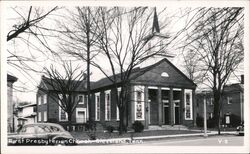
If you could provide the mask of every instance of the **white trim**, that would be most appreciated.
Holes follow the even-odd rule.
[[[144,110],[145,112],[144,104],[145,106],[144,97],[144,93],[145,89],[144,91],[145,87],[143,86],[135,86],[134,89],[134,94],[135,106],[134,110],[135,108],[135,120],[145,120],[144,113],[145,115]],[[138,91],[141,92],[141,110],[142,114],[141,117],[143,118],[137,118],[137,111],[136,113],[138,104],[137,99],[137,93]]]
[[[179,88],[173,88],[173,91],[181,91],[183,89]]]
[[[110,121],[111,119],[111,90],[107,90],[106,92],[105,90],[105,121]],[[107,95],[109,95],[109,105],[108,107],[107,105],[107,101],[108,103],[107,99]],[[107,113],[108,110],[108,108],[109,106],[109,119],[108,117],[108,113],[107,115],[108,111]]]
[[[170,90],[170,88],[166,87],[161,87],[161,90]]]
[[[86,110],[87,112],[86,108],[76,108],[76,123],[86,123],[87,117],[86,118],[87,113]],[[79,117],[78,112],[80,111],[84,111],[84,117],[83,121],[77,121],[77,120]]]
[[[47,120],[47,111],[44,111],[44,117],[43,121],[46,122]]]
[[[158,89],[158,87],[156,86],[148,86],[148,89]]]
[[[95,119],[96,121],[100,121],[100,92],[96,93],[95,94]],[[97,95],[99,98],[99,103],[98,101],[99,107],[99,116],[97,119]]]
[[[192,89],[185,89],[184,92],[184,105],[185,109],[184,114],[185,116],[185,120],[193,120],[193,104],[192,100],[193,102],[192,98],[193,100],[192,95]],[[186,98],[186,94],[189,94],[190,96],[189,100],[190,98],[190,103],[191,104],[187,105]],[[189,105],[190,111],[190,116],[189,119],[186,115],[187,108]]]

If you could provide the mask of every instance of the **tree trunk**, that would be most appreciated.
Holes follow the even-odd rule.
[[[214,114],[215,126],[216,124],[218,131],[219,136],[220,134],[220,94],[217,90],[215,93],[214,91]]]
[[[72,113],[67,112],[68,116],[68,122],[69,130],[71,133],[72,129]]]

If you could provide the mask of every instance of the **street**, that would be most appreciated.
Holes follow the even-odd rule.
[[[169,139],[165,139],[153,141],[145,141],[141,144],[134,144],[132,145],[141,146],[243,146],[244,138],[243,136],[212,136],[207,138],[201,137],[183,138]]]

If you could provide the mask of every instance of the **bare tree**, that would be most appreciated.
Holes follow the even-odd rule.
[[[244,51],[243,46],[243,37],[244,33],[243,28],[243,8],[210,8],[208,9],[204,8],[196,14],[199,17],[196,17],[200,19],[194,22],[193,29],[188,31],[187,35],[188,37],[184,49],[188,51],[192,50],[195,54],[188,59],[196,58],[199,59],[199,64],[202,68],[204,80],[206,80],[207,85],[211,88],[213,92],[214,102],[214,118],[216,122],[218,129],[218,134],[220,134],[220,113],[222,105],[222,95],[226,84],[232,73],[236,70],[238,66],[243,60]]]
[[[103,72],[116,88],[116,100],[119,111],[119,115],[120,119],[119,128],[120,128],[119,132],[122,133],[127,130],[128,122],[128,104],[130,100],[129,97],[131,91],[129,83],[130,83],[132,73],[135,68],[148,59],[158,55],[163,56],[168,56],[168,53],[166,51],[166,46],[170,43],[166,40],[170,36],[161,34],[156,12],[156,9],[150,9],[146,7],[126,8],[114,7],[110,13],[105,13],[107,12],[105,8],[102,8],[100,12],[101,20],[98,24],[98,29],[97,33],[101,35],[98,39],[97,46],[102,52],[102,53],[106,58],[112,71],[112,75],[108,76],[104,68],[99,65],[97,61],[92,62],[92,65],[98,68]],[[118,97],[117,87],[121,87],[120,97]],[[163,27],[165,25],[160,25]]]
[[[90,68],[91,60],[99,53],[94,46],[94,45],[96,41],[99,36],[96,32],[97,29],[96,22],[98,22],[98,12],[100,9],[100,7],[76,7],[75,9],[71,10],[68,11],[69,15],[68,14],[67,21],[71,24],[65,24],[65,22],[60,22],[59,24],[62,29],[63,32],[61,34],[62,36],[60,42],[60,48],[63,52],[80,60],[84,62],[86,62],[87,68],[87,89],[89,113],[89,122],[91,127],[93,121],[92,117],[92,113],[93,113],[91,106],[90,85]]]
[[[8,45],[7,52],[8,52],[7,57],[7,63],[9,67],[13,70],[20,72],[26,79],[36,87],[37,85],[36,79],[33,78],[34,75],[31,73],[41,73],[43,67],[39,65],[53,56],[50,54],[57,54],[54,52],[49,44],[50,40],[48,39],[56,36],[51,34],[51,28],[50,30],[45,22],[52,21],[51,17],[54,15],[53,13],[57,11],[60,7],[55,7],[47,8],[31,6],[27,7],[22,7],[16,6],[14,7],[10,7],[9,9],[13,17],[8,19],[8,24],[12,27],[9,27],[9,31],[7,34],[7,41]],[[29,90],[25,86],[25,80],[20,79],[19,82],[22,82],[23,87],[18,87],[17,90],[22,91],[21,89]]]
[[[85,79],[85,75],[82,70],[82,67],[79,65],[73,68],[72,64],[68,62],[63,62],[62,66],[63,68],[64,69],[60,69],[60,71],[55,68],[55,66],[51,65],[50,68],[44,68],[44,72],[47,77],[43,76],[42,77],[42,82],[48,86],[42,86],[38,87],[42,92],[47,93],[48,93],[48,97],[52,98],[54,100],[53,102],[60,106],[62,110],[66,112],[68,116],[68,120],[71,131],[72,117],[72,115],[80,100],[77,99],[77,95],[81,92],[82,92],[81,88],[85,87],[84,85]],[[50,89],[49,90],[46,88],[50,87]]]

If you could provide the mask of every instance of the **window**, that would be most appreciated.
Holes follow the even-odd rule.
[[[119,121],[120,120],[119,115],[119,111],[118,104],[116,104],[117,108],[116,106],[116,120]],[[117,89],[118,95],[118,101],[120,98],[121,92],[121,88],[119,88]]]
[[[227,99],[227,104],[232,104],[233,102],[232,101],[232,97],[228,96]]]
[[[38,112],[38,121],[41,121],[41,112]]]
[[[59,121],[68,121],[68,116],[66,112],[60,107],[61,103],[61,102],[59,99],[59,105],[60,103],[59,108]],[[60,99],[63,99],[61,98],[63,97],[62,94],[59,94]]]
[[[213,105],[214,103],[214,98],[212,96],[208,101],[209,106],[210,105]]]
[[[76,108],[76,122],[79,123],[86,123],[86,108]]]
[[[100,120],[100,93],[96,93],[95,96],[95,120],[98,121]]]
[[[41,105],[41,96],[38,96],[38,105]]]
[[[134,92],[135,96],[135,120],[144,120],[144,86],[135,86],[135,94]]]
[[[47,111],[44,111],[44,122],[48,121],[47,120]]]
[[[47,102],[47,95],[46,94],[42,97],[44,97],[43,100],[43,104],[46,104]]]
[[[164,72],[162,72],[161,76],[164,77],[169,77],[168,73]]]
[[[105,92],[105,120],[110,121],[111,119],[111,106],[110,101],[111,103],[110,98],[110,91],[111,90]]]
[[[84,104],[84,95],[78,95],[78,103],[80,104]]]
[[[211,111],[208,116],[210,120],[211,119],[213,118],[213,113]]]
[[[190,89],[185,89],[185,95],[184,99],[185,105],[185,120],[192,120],[192,90]]]

